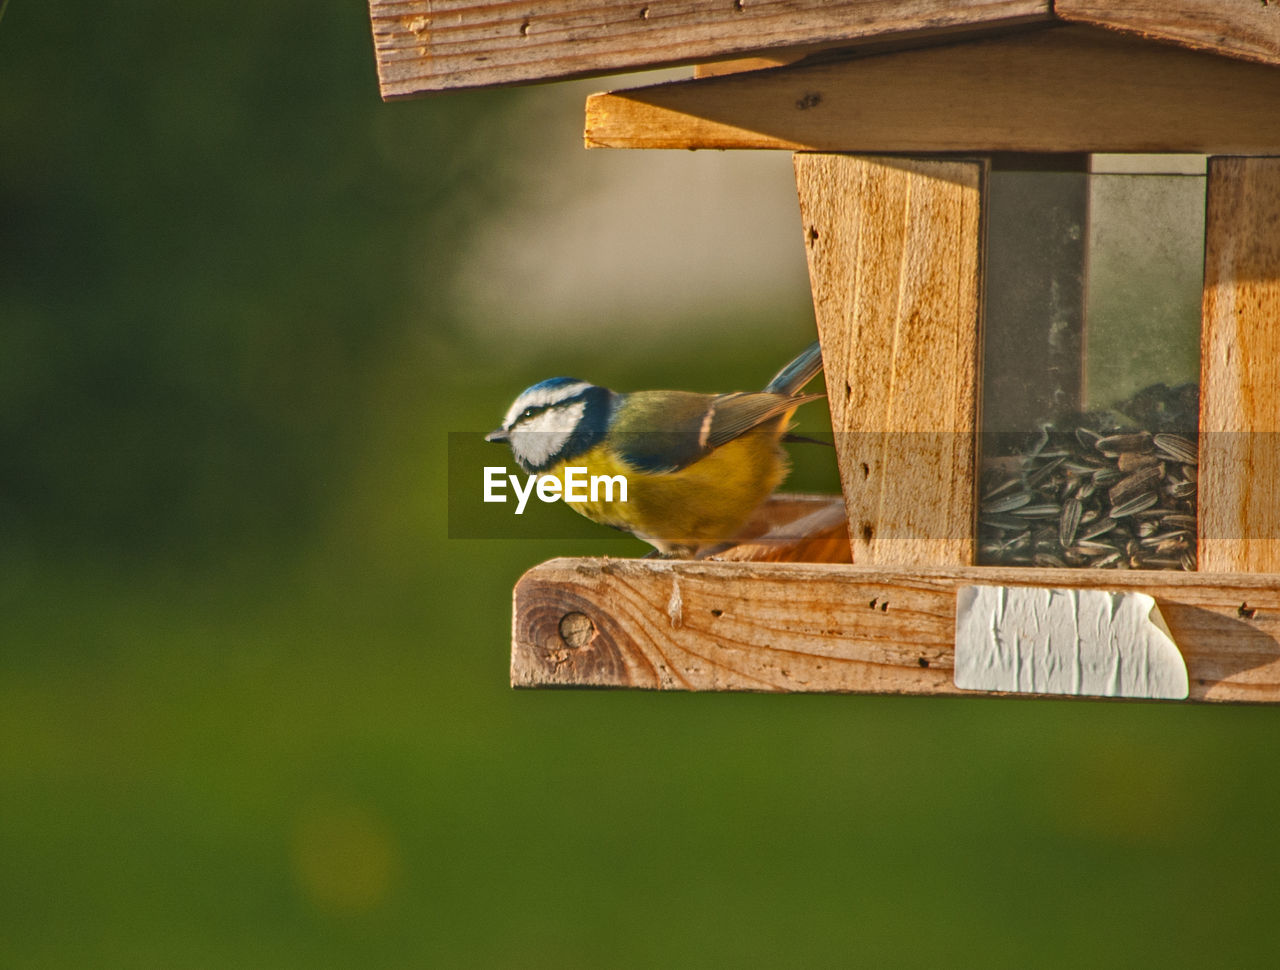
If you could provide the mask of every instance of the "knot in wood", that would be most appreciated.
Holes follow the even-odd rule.
[[[575,649],[585,645],[595,636],[595,627],[593,621],[587,616],[580,612],[571,612],[566,614],[561,618],[558,628],[561,640],[569,647]]]

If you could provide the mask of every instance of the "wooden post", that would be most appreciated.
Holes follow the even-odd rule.
[[[1280,572],[1280,157],[1244,158],[1211,158],[1208,171],[1202,349],[1200,468],[1199,476],[1200,568],[1207,571]]]
[[[982,161],[933,161],[820,154],[796,154],[795,166],[810,274],[854,559],[859,564],[967,565],[973,562],[975,445],[978,382]]]

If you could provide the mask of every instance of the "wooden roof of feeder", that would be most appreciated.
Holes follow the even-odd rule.
[[[547,81],[684,64],[698,64],[695,79],[593,96],[587,105],[586,140],[588,147],[677,148],[763,148],[820,151],[1182,152],[1212,154],[1268,154],[1280,149],[1280,5],[1250,0],[710,0],[656,0],[603,4],[595,0],[489,3],[472,0],[370,0],[382,95],[389,100],[448,90]]]

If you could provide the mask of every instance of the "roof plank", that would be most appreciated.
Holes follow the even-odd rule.
[[[474,0],[369,0],[382,96],[390,100],[436,91],[531,82],[612,73],[735,57],[750,53],[806,45],[845,45],[897,35],[930,37],[955,31],[1051,20],[1051,0],[636,0],[630,3],[605,3],[600,0],[558,0],[554,2],[478,2]]]
[[[1063,20],[1115,28],[1138,33],[1149,38],[1166,40],[1228,56],[1239,57],[1275,65],[1280,64],[1280,4],[1259,0],[1055,0],[1054,14]]]

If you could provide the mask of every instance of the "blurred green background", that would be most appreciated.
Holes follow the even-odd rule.
[[[463,94],[387,106],[378,102],[366,8],[358,1],[98,5],[16,2],[0,25],[0,965],[16,967],[204,967],[1095,966],[1260,965],[1275,958],[1280,887],[1273,767],[1280,725],[1270,709],[1055,702],[510,691],[507,684],[510,589],[524,568],[556,554],[639,554],[634,540],[448,541],[444,468],[448,432],[487,430],[522,386],[555,372],[624,388],[671,385],[720,390],[755,386],[812,336],[811,310],[793,288],[744,308],[688,299],[655,321],[631,303],[558,325],[547,298],[530,296],[526,328],[458,288],[500,239],[541,224],[520,209],[537,196],[558,207],[577,190],[558,153],[578,150],[581,96],[567,87]],[[666,241],[697,282],[715,236]],[[556,249],[523,246],[536,271],[553,274]],[[690,280],[653,279],[652,290],[681,293]],[[618,262],[617,277],[644,276],[645,266]]]

